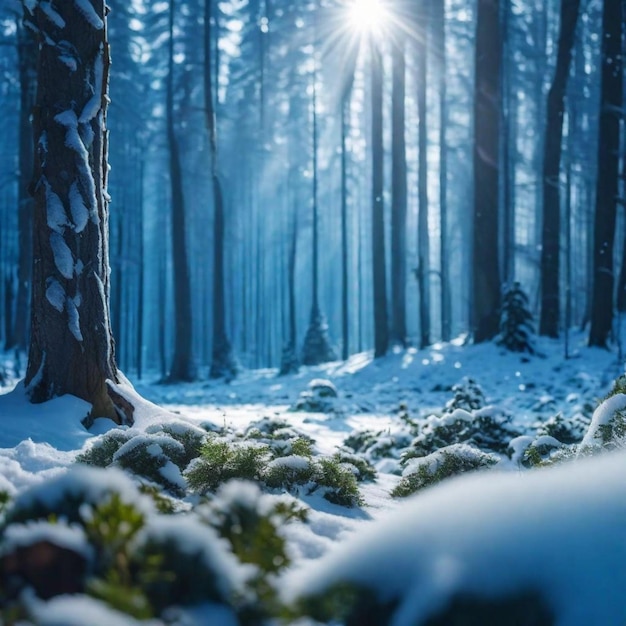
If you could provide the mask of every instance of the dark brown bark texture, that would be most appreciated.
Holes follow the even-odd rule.
[[[476,42],[476,58],[474,109],[474,209],[473,232],[473,276],[472,311],[471,316],[474,341],[478,343],[492,339],[499,332],[499,316],[501,281],[498,259],[499,231],[498,209],[499,167],[500,72],[501,52],[499,0],[479,0],[478,6]]]
[[[593,291],[589,346],[607,347],[611,332],[614,309],[614,277],[613,254],[619,186],[620,117],[622,113],[623,87],[623,54],[622,50],[623,4],[620,0],[605,0],[603,12],[602,33],[602,83],[601,92],[598,155],[598,169],[594,226],[594,258]]]
[[[554,78],[547,99],[547,118],[544,149],[543,176],[543,210],[541,272],[541,309],[539,334],[557,338],[559,332],[560,302],[559,292],[560,274],[560,235],[561,231],[560,204],[560,171],[563,129],[564,101],[567,82],[571,63],[572,51],[579,11],[580,0],[561,0],[561,27],[558,44],[557,61]]]
[[[86,2],[52,2],[47,8],[47,16],[37,7],[29,18],[40,34],[42,42],[38,66],[38,86],[34,122],[35,159],[32,189],[35,200],[33,252],[34,256],[30,353],[25,383],[33,402],[41,402],[63,394],[73,394],[93,404],[91,417],[104,416],[119,419],[106,387],[106,379],[118,382],[109,317],[107,155],[106,117],[109,63],[104,0]],[[50,10],[58,17],[50,20]]]

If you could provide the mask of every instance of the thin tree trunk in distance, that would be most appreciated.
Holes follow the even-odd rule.
[[[406,76],[405,45],[407,39],[401,30],[394,37],[392,44],[392,161],[391,250],[391,305],[392,313],[391,340],[405,347],[407,339],[406,318],[406,231],[407,209],[407,172],[405,126]]]
[[[237,365],[233,356],[232,347],[227,335],[225,309],[224,250],[225,221],[223,192],[218,173],[217,124],[213,99],[211,15],[211,0],[205,0],[204,25],[204,76],[206,124],[209,138],[214,205],[214,266],[213,303],[213,329],[212,356],[210,372],[210,377],[231,379],[237,375]]]
[[[167,382],[193,381],[196,375],[192,351],[192,323],[190,278],[186,239],[186,212],[183,188],[183,178],[180,151],[175,131],[174,116],[174,40],[173,36],[175,9],[175,0],[170,0],[169,21],[169,43],[166,109],[167,138],[170,160],[172,247],[174,298],[174,353]]]
[[[424,348],[430,345],[431,341],[430,294],[430,242],[428,218],[429,209],[428,188],[428,163],[427,104],[427,74],[428,42],[430,26],[430,0],[422,0],[422,9],[420,13],[419,20],[421,27],[419,31],[417,51],[418,61],[418,78],[419,82],[417,99],[419,123],[418,132],[418,246],[418,260],[417,273],[419,296],[420,330],[420,348]]]
[[[547,101],[547,118],[544,149],[543,176],[542,180],[543,192],[543,215],[541,261],[541,311],[539,329],[540,334],[558,338],[560,301],[559,287],[560,279],[560,238],[561,234],[560,203],[560,170],[562,146],[564,102],[572,55],[572,51],[579,11],[580,0],[561,0],[561,29],[559,37],[556,70]]]
[[[370,42],[371,58],[371,103],[372,125],[371,133],[372,143],[372,224],[373,302],[374,320],[375,357],[379,358],[385,355],[388,349],[389,337],[388,324],[385,249],[385,233],[383,187],[384,153],[383,146],[383,72],[382,55],[377,43],[373,38]]]

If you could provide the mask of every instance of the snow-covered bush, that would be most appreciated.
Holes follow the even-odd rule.
[[[583,415],[579,413],[569,418],[565,418],[560,412],[538,426],[537,434],[540,436],[546,435],[554,438],[564,444],[572,444],[580,442],[583,438],[590,424],[590,420]]]
[[[517,281],[504,291],[501,309],[499,333],[495,340],[497,344],[513,352],[526,352],[530,354],[536,354],[534,337],[535,333],[532,314],[529,305],[528,298]]]
[[[337,389],[331,381],[324,379],[315,379],[310,382],[306,391],[301,392],[295,404],[291,409],[292,411],[301,412],[328,413],[334,413],[338,412],[337,400],[338,396]]]
[[[465,377],[458,383],[452,386],[452,390],[454,394],[453,398],[446,403],[445,408],[447,412],[452,412],[459,408],[468,411],[473,411],[483,408],[486,404],[484,393],[478,383],[472,378]]]
[[[500,459],[495,455],[486,453],[472,446],[465,444],[454,444],[436,451],[425,457],[411,459],[407,462],[402,475],[402,479],[392,492],[393,497],[405,497],[448,478],[464,473],[488,468],[496,464]]]
[[[185,477],[191,490],[199,492],[214,491],[223,483],[229,480],[234,479],[257,481],[261,479],[263,469],[271,457],[270,448],[266,445],[248,442],[236,444],[226,439],[214,437],[209,439],[202,447],[200,457],[191,462],[185,471]]]
[[[343,442],[343,446],[362,456],[369,463],[383,459],[400,459],[403,450],[409,446],[414,437],[411,429],[401,429],[393,432],[389,431],[375,431],[371,430],[355,431],[350,434]]]
[[[113,459],[115,454],[119,449],[123,445],[132,437],[132,433],[127,430],[114,428],[95,440],[93,444],[84,451],[77,455],[76,462],[99,467],[107,467],[113,463]]]
[[[614,389],[604,401],[594,411],[590,425],[580,445],[580,451],[591,448],[605,449],[622,448],[626,446],[626,394],[620,391],[622,382],[618,380]]]
[[[221,613],[232,615],[232,623],[250,571],[238,562],[215,532],[194,515],[159,515],[149,499],[140,494],[132,479],[114,468],[105,470],[76,465],[66,474],[55,477],[20,494],[11,505],[0,533],[0,624],[5,617],[10,624],[20,615],[39,624],[104,624],[98,616],[124,614],[129,618],[110,623],[133,624],[133,619],[160,618],[173,607],[209,603],[222,606]],[[68,593],[92,607],[93,612],[82,615],[82,622],[48,620],[39,609],[45,605],[40,600],[67,597]]]
[[[332,456],[340,463],[344,465],[353,472],[357,481],[360,482],[374,481],[377,476],[377,472],[375,468],[368,460],[361,456],[344,451],[339,451]]]
[[[404,459],[426,456],[442,448],[459,443],[465,443],[472,444],[479,449],[501,453],[505,452],[511,439],[519,435],[511,424],[511,416],[494,407],[486,407],[471,413],[462,409],[458,409],[440,416],[430,416],[426,421],[420,434],[412,441],[411,446],[403,455]]]

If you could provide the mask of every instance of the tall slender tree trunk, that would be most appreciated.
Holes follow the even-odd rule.
[[[372,38],[370,42],[371,58],[371,104],[372,126],[371,130],[372,146],[372,245],[374,332],[375,358],[383,357],[388,349],[389,338],[388,321],[385,247],[385,231],[383,185],[384,157],[383,142],[383,73],[382,54],[377,42]]]
[[[470,317],[472,321],[474,341],[478,343],[492,339],[498,333],[501,284],[499,262],[499,154],[500,138],[499,134],[500,110],[500,73],[502,42],[501,43],[499,0],[478,0],[475,63],[474,124],[474,148],[473,152],[474,174],[473,260],[472,309]]]
[[[406,38],[401,30],[394,38],[392,48],[392,163],[391,248],[391,305],[392,313],[391,336],[392,341],[405,347],[407,339],[406,318],[406,280],[407,276],[406,255],[407,187],[407,171],[405,126],[406,70],[405,52]]]
[[[28,324],[30,305],[30,291],[33,257],[32,251],[33,199],[28,190],[33,174],[33,160],[34,156],[33,133],[30,120],[35,105],[37,82],[37,44],[32,32],[18,22],[17,34],[20,93],[19,159],[18,222],[19,256],[18,258],[17,291],[13,333],[6,348],[16,347],[26,351],[28,344]]]
[[[30,349],[25,384],[33,402],[41,402],[63,394],[73,394],[92,404],[91,417],[107,416],[120,422],[123,404],[113,389],[118,378],[109,318],[109,298],[107,160],[108,133],[106,127],[108,92],[109,58],[104,0],[89,0],[78,9],[76,3],[59,3],[45,12],[38,3],[26,17],[43,41],[64,39],[68,46],[41,45],[38,66],[38,85],[33,127],[36,150],[32,188],[35,200],[33,253],[34,257]],[[49,10],[56,10],[56,18],[50,21]],[[132,419],[131,409],[127,406],[126,419]]]
[[[166,91],[166,113],[167,139],[170,161],[172,247],[174,302],[174,353],[168,378],[168,382],[193,381],[196,375],[192,350],[192,317],[191,290],[186,238],[186,211],[183,188],[183,178],[180,151],[175,130],[174,113],[174,34],[175,0],[170,0],[169,15],[169,36],[168,69]]]
[[[224,251],[225,217],[223,191],[218,172],[217,127],[213,96],[212,59],[212,30],[211,26],[212,0],[205,0],[204,11],[204,77],[206,125],[209,138],[214,206],[214,250],[213,317],[212,359],[209,377],[230,379],[237,375],[237,366],[227,332],[225,310],[225,284]]]
[[[429,223],[428,172],[427,81],[428,42],[429,36],[431,12],[430,0],[422,0],[422,6],[419,22],[421,26],[418,39],[418,90],[417,99],[419,124],[418,133],[418,258],[417,273],[419,296],[420,330],[420,348],[424,348],[430,345],[431,341],[430,292],[430,246]]]
[[[348,259],[348,216],[347,212],[348,200],[347,175],[347,137],[349,125],[349,118],[350,104],[349,93],[345,93],[341,103],[341,257],[342,287],[341,291],[342,313],[342,359],[347,361],[349,354],[349,308]]]
[[[560,239],[561,235],[560,170],[562,148],[564,101],[571,62],[573,46],[579,11],[580,0],[561,0],[561,28],[558,45],[557,62],[554,78],[547,98],[547,119],[544,145],[543,182],[543,218],[541,260],[541,309],[539,334],[557,338],[559,333],[560,303],[559,285],[560,281]]]
[[[447,137],[448,116],[447,97],[447,72],[446,49],[445,16],[445,0],[433,2],[433,34],[434,42],[433,51],[435,55],[437,72],[439,77],[439,114],[440,118],[439,139],[439,194],[440,216],[440,274],[441,288],[440,292],[441,324],[441,337],[444,342],[450,341],[452,329],[452,312],[449,262],[448,225],[448,204],[447,200],[448,178],[448,160]]]
[[[594,228],[594,259],[593,292],[589,346],[607,347],[611,332],[614,309],[614,283],[613,250],[619,187],[620,117],[623,113],[623,62],[622,35],[624,15],[621,0],[605,0],[602,23],[602,61],[599,138],[598,147],[598,166]]]

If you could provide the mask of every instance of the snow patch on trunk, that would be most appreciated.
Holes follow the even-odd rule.
[[[88,0],[74,0],[75,5],[82,16],[91,26],[97,30],[100,30],[104,28],[104,21],[99,17],[90,1]]]
[[[65,289],[55,278],[49,279],[46,291],[46,298],[48,301],[57,311],[62,312],[64,308],[66,297]]]
[[[60,274],[65,278],[70,279],[73,277],[74,269],[74,261],[72,253],[62,236],[62,235],[56,232],[52,232],[50,235],[50,242],[56,267]]]

